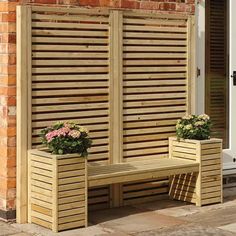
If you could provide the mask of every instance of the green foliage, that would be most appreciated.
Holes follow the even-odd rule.
[[[51,153],[56,154],[65,154],[78,153],[83,157],[87,157],[88,155],[88,149],[92,146],[92,142],[88,134],[88,130],[82,126],[75,124],[77,123],[69,122],[58,122],[53,125],[53,126],[45,128],[46,129],[41,130],[41,134],[40,134],[43,145],[44,144],[48,147]]]
[[[203,140],[210,139],[210,135],[211,129],[212,124],[210,119],[208,115],[204,114],[200,115],[190,115],[182,117],[182,119],[178,120],[176,126],[176,133],[178,140],[182,138],[183,139],[188,139]]]

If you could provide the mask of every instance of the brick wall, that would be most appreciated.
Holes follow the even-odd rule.
[[[0,217],[5,218],[9,218],[14,217],[14,212],[6,210],[15,209],[15,201],[16,169],[16,118],[15,110],[16,104],[16,85],[15,87],[16,79],[16,67],[15,62],[16,64],[15,26],[15,3],[8,4],[7,2],[0,2],[0,73],[0,211]]]
[[[113,0],[30,0],[1,0],[0,3],[0,218],[10,219],[15,217],[16,177],[16,96],[16,26],[16,12],[15,14],[16,5],[29,3],[33,4],[66,5],[89,7],[107,7],[118,8],[139,9],[161,11],[184,14],[194,14],[194,0]]]

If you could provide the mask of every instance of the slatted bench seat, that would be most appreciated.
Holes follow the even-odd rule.
[[[156,160],[148,161],[140,161],[129,163],[125,163],[113,164],[105,166],[88,166],[88,186],[91,187],[99,186],[118,183],[123,183],[131,181],[136,181],[148,179],[152,179],[174,175],[189,173],[195,172],[199,172],[199,164],[195,161],[186,160],[174,158],[165,158]]]

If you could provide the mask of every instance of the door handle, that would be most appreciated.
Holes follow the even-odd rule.
[[[233,78],[233,85],[236,86],[236,71],[233,71],[233,75],[231,75],[231,78]]]

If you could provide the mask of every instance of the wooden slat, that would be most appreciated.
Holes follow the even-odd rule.
[[[62,224],[59,225],[59,230],[61,231],[63,230],[76,228],[81,227],[85,225],[85,220],[83,220],[79,221],[73,222]]]
[[[32,223],[34,223],[50,229],[52,228],[52,226],[51,222],[48,222],[46,221],[33,216],[32,217]]]
[[[108,36],[108,32],[104,31],[85,31],[67,30],[51,30],[41,29],[37,30],[33,29],[32,31],[32,35],[35,36],[83,36],[106,37]]]
[[[174,32],[178,32],[177,30],[173,29],[173,33],[158,33],[146,32],[145,34],[142,32],[124,32],[124,37],[127,38],[142,38],[140,39],[149,38],[159,39],[161,38],[172,39],[170,38],[182,39],[186,39],[186,35],[184,33],[182,34],[178,34]],[[164,28],[163,27],[163,31],[169,32],[169,30]]]
[[[185,53],[169,53],[171,52],[163,53],[132,53],[126,53],[128,52],[124,53],[124,59],[131,59],[144,58],[155,59],[171,58],[169,59],[176,58],[185,59],[187,58],[187,54]],[[37,56],[40,53],[36,53]],[[99,57],[99,54],[98,55]]]
[[[50,48],[49,45],[33,45],[32,48],[33,51],[53,51],[51,52],[58,51],[89,51],[87,52],[96,51],[108,51],[108,47],[106,46],[98,46],[76,45],[77,46],[69,45],[50,45]],[[179,48],[175,50],[173,48],[173,51],[178,51]]]
[[[79,21],[77,22],[84,21],[89,21],[98,22],[103,23],[101,22],[108,23],[109,20],[108,17],[99,16],[90,16],[82,15],[84,16],[76,15],[71,15],[65,14],[67,15],[48,14],[41,14],[37,12],[32,14],[32,19],[35,20],[49,20],[47,21],[57,20],[70,22],[71,21]]]
[[[35,43],[64,43],[82,44],[92,44],[90,45],[97,44],[108,44],[108,39],[98,38],[85,38],[87,39],[82,38],[78,38],[62,37],[64,38],[56,37],[47,37],[33,36],[32,38],[32,42]]]
[[[49,22],[32,22],[32,27],[35,28],[55,28],[72,29],[84,29],[89,30],[87,29],[104,30],[108,30],[108,29],[107,25],[101,24],[87,24],[79,23],[81,24],[75,23],[68,24],[68,22],[64,23],[50,22],[50,24],[47,23]]]
[[[72,203],[78,201],[85,201],[85,195],[78,195],[80,196],[75,196],[63,198],[61,198],[58,200],[59,206],[59,208],[61,204],[62,205]]]
[[[158,40],[154,39],[124,39],[124,41],[123,41],[125,45],[139,45],[137,46],[144,45],[175,45],[173,46],[181,45],[186,46],[187,43],[186,40],[170,40],[162,39]]]
[[[159,25],[163,25],[179,26],[187,26],[186,23],[186,21],[177,19],[175,20],[171,19],[167,20],[159,19],[146,18],[142,19],[136,18],[124,18],[124,24],[135,25],[146,25],[147,28],[150,25],[157,25],[157,28]]]

